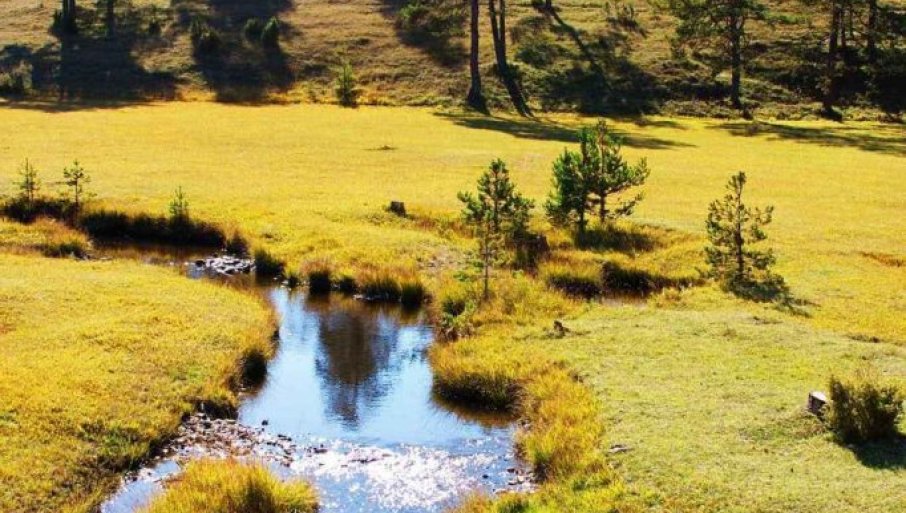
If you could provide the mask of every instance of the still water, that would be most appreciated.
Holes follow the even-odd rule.
[[[234,456],[262,461],[286,479],[305,478],[317,487],[323,512],[418,513],[443,511],[474,491],[493,493],[530,487],[513,452],[511,419],[501,414],[480,413],[446,403],[432,394],[432,373],[426,354],[434,333],[423,313],[394,306],[372,304],[339,295],[313,297],[276,286],[251,285],[252,281],[240,276],[234,284],[246,279],[246,287],[264,295],[279,316],[277,356],[270,362],[266,381],[255,390],[243,394],[238,420],[213,422],[203,419],[183,428],[184,436],[159,458],[124,481],[123,487],[100,508],[103,513],[139,512],[191,458]],[[190,257],[185,267],[197,276]]]

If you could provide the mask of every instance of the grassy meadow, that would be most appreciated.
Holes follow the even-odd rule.
[[[0,354],[0,508],[4,512],[45,511],[87,511],[117,484],[118,473],[145,458],[150,448],[175,432],[184,413],[192,411],[202,400],[222,408],[236,405],[232,389],[244,354],[272,351],[268,337],[271,315],[259,301],[224,288],[187,280],[175,274],[145,265],[126,262],[87,262],[45,258],[37,254],[8,254],[0,252]],[[6,233],[5,223],[0,223],[0,232]]]
[[[625,152],[631,160],[646,156],[653,171],[634,221],[638,245],[575,251],[566,235],[548,228],[537,208],[536,225],[546,232],[563,267],[614,258],[665,276],[694,277],[703,265],[704,220],[709,202],[720,196],[729,175],[743,169],[750,176],[749,201],[777,207],[768,235],[797,305],[795,311],[737,300],[709,285],[659,293],[645,300],[586,302],[568,299],[526,274],[498,278],[492,303],[476,316],[482,325],[476,337],[437,348],[432,356],[442,384],[483,400],[516,404],[533,426],[518,441],[528,460],[551,480],[533,500],[468,504],[463,511],[561,511],[595,511],[603,504],[685,511],[897,511],[906,474],[902,444],[852,449],[837,444],[802,410],[808,391],[825,388],[828,376],[868,361],[901,380],[906,374],[903,353],[906,342],[906,205],[896,194],[906,186],[906,136],[900,126],[865,123],[752,122],[654,117],[610,122],[627,136]],[[457,191],[472,189],[480,172],[497,156],[507,161],[518,187],[541,205],[550,186],[550,163],[567,146],[574,146],[574,128],[587,120],[559,115],[538,122],[409,108],[341,109],[325,105],[239,106],[177,102],[115,108],[103,105],[9,107],[0,111],[0,120],[11,128],[0,145],[0,190],[10,194],[17,167],[27,158],[38,167],[49,191],[65,166],[77,158],[92,175],[97,205],[129,211],[163,214],[177,186],[187,193],[192,215],[244,234],[255,248],[265,248],[297,270],[328,262],[336,268],[387,267],[423,274],[437,293],[465,263],[474,244],[457,228]],[[140,383],[128,379],[136,372],[103,374],[110,387],[135,387],[177,381],[171,396],[154,396],[170,409],[129,412],[148,440],[172,427],[175,413],[231,360],[253,326],[267,321],[252,299],[131,264],[76,262],[3,254],[4,306],[31,292],[33,307],[0,319],[0,334],[13,369],[25,369],[0,396],[55,398],[29,367],[35,355],[18,353],[24,346],[47,352],[47,362],[74,348],[59,346],[47,332],[91,323],[71,337],[89,347],[125,332],[122,352],[101,352],[95,358],[168,358],[155,368],[183,369],[198,355],[219,347],[223,366],[150,376]],[[40,254],[58,229],[45,225],[30,230],[0,224],[0,248],[27,246]],[[75,290],[85,311],[105,312],[85,318],[67,310],[69,324],[38,323],[71,302]],[[148,338],[168,349],[188,324],[195,343],[178,345],[185,351],[146,354]],[[108,395],[81,397],[66,413],[90,417]],[[45,477],[25,479],[46,504],[56,504]],[[82,356],[65,360],[79,369],[59,378],[69,380],[98,367]],[[404,201],[412,216],[403,219],[384,210],[391,200]],[[217,327],[194,322],[199,316],[232,320]],[[561,335],[549,330],[555,318],[569,329]],[[79,441],[39,445],[57,451]],[[608,454],[613,444],[626,444],[630,451]],[[4,480],[22,463],[0,468]],[[89,330],[104,325],[104,337]]]

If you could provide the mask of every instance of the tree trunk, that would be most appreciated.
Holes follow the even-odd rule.
[[[499,0],[500,4],[500,13],[498,14],[496,4],[497,0],[488,0],[492,34],[498,70],[500,76],[515,108],[520,115],[527,116],[531,114],[517,83],[512,74],[508,64],[506,49],[506,5],[505,0]]]
[[[553,11],[553,7],[552,0],[545,0],[545,8],[548,12]]]
[[[469,106],[478,110],[485,111],[486,107],[485,100],[483,96],[481,81],[479,59],[480,46],[479,23],[479,0],[470,0],[471,7],[470,28],[470,72],[471,82],[467,97],[467,102]]]
[[[840,32],[842,24],[843,10],[839,0],[831,0],[831,5],[828,49],[826,66],[825,87],[823,102],[823,110],[826,115],[834,115],[834,107],[837,97],[837,65],[839,49],[838,45]]]
[[[868,0],[868,16],[866,32],[867,42],[867,48],[868,60],[870,64],[875,64],[877,60],[877,41],[878,19],[878,0]]]
[[[75,0],[61,0],[61,17],[60,19],[61,29],[63,33],[74,33],[76,28],[76,9]]]
[[[113,37],[115,33],[115,0],[106,0],[106,11],[105,15],[106,35],[109,38]]]
[[[599,212],[599,216],[602,223],[606,221],[607,215],[606,193],[601,193],[600,195]]]
[[[733,22],[734,27],[731,37],[731,101],[734,109],[742,109],[741,92],[742,64],[742,31],[737,22]]]

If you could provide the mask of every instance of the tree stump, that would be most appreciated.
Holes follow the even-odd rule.
[[[821,418],[823,415],[823,409],[828,401],[826,395],[822,392],[818,391],[814,391],[809,394],[808,399],[807,408],[810,413]]]
[[[398,216],[402,217],[406,217],[407,214],[406,209],[404,202],[398,201],[391,201],[388,210]]]

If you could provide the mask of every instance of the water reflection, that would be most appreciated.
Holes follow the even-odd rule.
[[[275,287],[267,295],[280,317],[280,343],[277,358],[270,364],[267,385],[245,400],[240,411],[240,421],[252,424],[268,423],[269,429],[297,437],[339,438],[389,446],[402,443],[448,446],[473,438],[485,436],[505,423],[497,416],[472,415],[466,410],[453,410],[431,394],[431,372],[426,353],[434,334],[419,314],[408,314],[398,307],[378,306],[338,296],[312,298]]]

